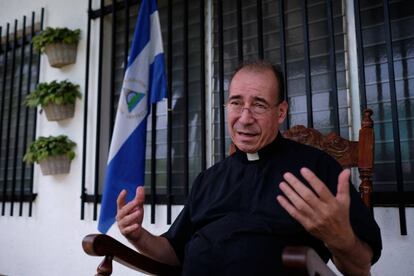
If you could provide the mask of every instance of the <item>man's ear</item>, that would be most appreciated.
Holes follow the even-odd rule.
[[[288,108],[288,104],[287,101],[283,101],[277,106],[278,110],[278,123],[281,124],[283,123],[287,115]]]

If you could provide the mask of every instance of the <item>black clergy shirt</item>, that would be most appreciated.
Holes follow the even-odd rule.
[[[317,149],[286,139],[279,133],[274,141],[257,152],[260,160],[248,161],[246,153],[238,150],[232,155],[203,172],[195,180],[191,192],[183,209],[171,227],[163,236],[168,239],[175,251],[182,265],[182,275],[282,275],[281,264],[281,252],[286,245],[306,245],[314,248],[325,261],[329,259],[330,253],[321,241],[312,236],[282,208],[275,197],[282,193],[278,186],[286,172],[290,172],[307,184],[301,176],[299,170],[303,167],[309,168],[325,183],[335,196],[338,176],[342,168],[332,157]],[[358,194],[351,184],[351,198],[350,217],[352,228],[358,237],[369,244],[374,253],[373,263],[379,258],[382,246],[379,228],[368,210],[363,204]]]

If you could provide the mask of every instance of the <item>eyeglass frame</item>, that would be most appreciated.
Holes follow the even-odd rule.
[[[228,111],[233,113],[236,114],[241,115],[245,109],[249,110],[250,113],[255,116],[260,116],[266,113],[281,104],[279,103],[273,105],[269,105],[266,101],[260,99],[250,104],[250,107],[245,107],[245,105],[242,100],[235,98],[237,99],[230,99],[224,106]],[[231,101],[238,101],[244,104],[236,108],[235,106],[231,107]],[[257,112],[257,110],[251,109],[257,107],[262,104],[264,107],[263,111]],[[241,109],[238,112],[237,109]]]

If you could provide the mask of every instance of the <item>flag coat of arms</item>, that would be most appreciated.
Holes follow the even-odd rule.
[[[140,8],[122,87],[109,154],[98,226],[99,232],[106,233],[114,222],[117,209],[116,200],[120,192],[124,189],[128,190],[127,201],[132,200],[135,195],[136,186],[144,184],[146,138],[147,118],[150,111],[151,104],[161,100],[166,97],[167,93],[163,47],[156,0],[143,0]]]

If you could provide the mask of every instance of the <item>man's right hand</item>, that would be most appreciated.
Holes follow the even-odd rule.
[[[122,190],[117,199],[117,217],[116,215],[117,224],[122,234],[143,254],[162,263],[178,266],[180,263],[171,245],[167,239],[161,236],[155,236],[145,230],[142,226],[144,211],[144,206],[145,197],[144,188],[141,186],[136,189],[136,194],[133,200],[127,203],[126,202],[127,190]]]
[[[126,198],[127,192],[126,190],[122,190],[117,199],[117,212],[116,219],[118,227],[120,231],[128,240],[133,241],[138,241],[141,237],[143,231],[142,224],[143,219],[144,211],[143,205],[145,200],[145,194],[143,186],[139,186],[136,190],[136,194],[134,199],[126,204]]]

